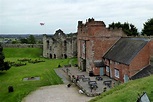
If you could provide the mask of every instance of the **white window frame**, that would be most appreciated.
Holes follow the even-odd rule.
[[[114,70],[115,74],[115,77],[118,78],[119,78],[120,74],[119,75],[119,70],[115,68],[115,72]]]

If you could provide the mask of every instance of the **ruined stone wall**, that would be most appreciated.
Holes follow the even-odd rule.
[[[59,30],[56,31],[54,35],[50,36],[44,35],[43,40],[43,56],[47,58],[61,58],[74,57],[76,56],[77,48],[76,50],[77,46],[76,40],[76,36],[77,35],[73,34],[70,36],[69,36],[65,34],[64,33],[63,31],[59,29]]]
[[[49,40],[47,40],[47,35],[43,35],[43,57],[47,57],[47,42],[49,42]]]

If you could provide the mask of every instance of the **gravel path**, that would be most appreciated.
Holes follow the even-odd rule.
[[[94,97],[87,97],[86,95],[80,94],[78,92],[79,89],[74,85],[73,85],[69,88],[67,88],[65,84],[61,84],[63,85],[57,85],[42,87],[28,95],[28,96],[24,98],[22,102],[86,102],[93,98]]]

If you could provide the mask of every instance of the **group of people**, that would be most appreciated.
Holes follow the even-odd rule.
[[[76,79],[74,75],[72,75],[72,81],[73,83],[77,83],[79,80],[78,76]],[[70,82],[68,85],[67,83],[67,88],[70,88],[72,84]],[[80,88],[79,93],[82,94],[83,94],[83,92]]]

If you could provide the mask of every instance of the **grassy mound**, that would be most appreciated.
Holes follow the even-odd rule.
[[[26,66],[15,67],[11,67],[8,71],[0,71],[0,102],[19,102],[32,91],[36,90],[38,87],[50,85],[60,84],[64,83],[62,81],[57,75],[54,70],[54,69],[58,67],[59,63],[62,66],[68,64],[71,59],[48,59],[40,58],[42,50],[41,49],[31,48],[22,48],[18,49],[12,48],[4,48],[3,52],[5,56],[5,60],[8,61],[17,61],[18,59],[29,58],[33,60],[38,59],[43,60],[46,62],[34,63],[36,64],[31,63],[27,63]],[[22,81],[24,80],[22,79],[28,77],[40,77],[40,80],[34,81]],[[14,90],[14,92],[10,93],[8,93],[8,88],[9,86],[13,86]]]
[[[142,92],[146,92],[151,102],[153,101],[153,76],[149,76],[149,77],[144,78],[132,81],[129,81],[129,82],[116,87],[109,91],[104,93],[96,98],[90,101],[91,102],[136,102],[137,98],[138,98],[138,94],[142,94]]]

